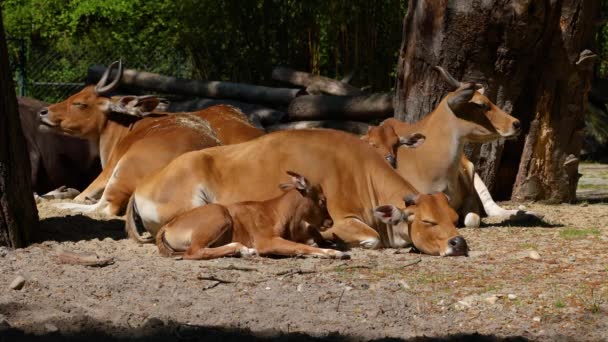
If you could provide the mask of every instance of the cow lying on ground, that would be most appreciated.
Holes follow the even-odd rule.
[[[329,228],[332,224],[327,208],[326,199],[320,186],[310,184],[303,176],[287,171],[292,182],[279,185],[284,193],[274,199],[258,202],[242,202],[229,205],[209,204],[194,209],[176,217],[161,228],[156,238],[157,245],[161,254],[166,256],[183,255],[184,259],[198,260],[232,256],[248,256],[253,254],[287,256],[309,256],[331,258],[348,258],[348,254],[332,249],[323,249],[304,244],[320,238],[319,230]]]
[[[460,236],[447,240],[445,234],[455,229],[454,223],[458,220],[458,214],[448,205],[449,197],[443,193],[439,192],[433,194],[425,195],[421,194],[417,195],[408,195],[404,199],[407,208],[401,209],[392,205],[385,205],[374,208],[374,215],[387,225],[392,229],[403,232],[408,231],[408,225],[410,226],[409,230],[413,236],[408,237],[414,240],[424,240],[429,245],[433,245],[433,250],[443,251],[439,254],[443,256],[450,255],[468,255],[468,247],[465,240]],[[401,241],[393,242],[393,244],[405,244],[406,240],[401,237]]]
[[[472,83],[462,83],[457,81],[443,69],[438,67],[439,71],[456,90],[445,97],[435,110],[416,123],[408,124],[393,118],[387,119],[377,128],[372,128],[364,139],[372,143],[389,162],[395,159],[395,166],[399,174],[411,182],[414,187],[422,192],[443,191],[451,197],[451,204],[460,214],[466,226],[476,227],[480,224],[478,203],[475,193],[476,189],[489,215],[522,215],[522,211],[508,211],[501,208],[493,201],[481,179],[475,174],[473,164],[463,157],[463,147],[465,142],[487,142],[503,137],[507,138],[517,136],[521,130],[519,121],[496,107],[483,93],[483,89]],[[400,149],[397,145],[398,137],[411,134],[418,131],[427,137],[428,142],[417,149]]]
[[[133,97],[134,96],[108,98],[107,94],[118,86],[122,73],[122,66],[119,62],[117,77],[108,84],[107,80],[112,70],[117,65],[116,61],[106,71],[96,86],[89,86],[62,102],[48,107],[40,111],[41,129],[57,132],[88,139],[98,145],[103,169],[99,175],[75,200],[84,200],[88,198],[101,199],[94,205],[64,203],[57,205],[62,208],[86,212],[103,209],[106,214],[117,215],[123,212],[132,193],[142,179],[165,166],[174,158],[186,152],[224,144],[236,143],[252,139],[264,133],[250,125],[243,114],[228,106],[218,106],[192,113],[177,113],[171,114],[154,111],[159,104],[159,99],[153,96]]]
[[[43,194],[63,186],[83,190],[97,175],[101,169],[99,163],[99,154],[96,147],[87,140],[49,133],[39,132],[38,128],[39,124],[38,111],[49,104],[28,97],[18,97],[19,112],[22,129],[27,145],[31,167],[31,179],[34,192]],[[65,195],[66,191],[57,193],[57,195]]]
[[[126,228],[130,236],[142,240],[138,231],[146,230],[154,237],[162,226],[179,215],[209,203],[228,204],[249,200],[260,201],[275,197],[281,193],[275,184],[286,182],[286,171],[291,170],[305,175],[311,183],[320,185],[327,197],[328,210],[334,223],[330,229],[322,233],[325,237],[335,238],[351,246],[361,246],[369,248],[386,247],[402,247],[411,242],[422,252],[433,255],[458,255],[466,243],[454,226],[438,225],[431,229],[424,225],[400,226],[389,227],[374,216],[374,208],[382,204],[400,205],[405,195],[418,193],[414,187],[395,172],[373,148],[354,135],[339,131],[320,129],[306,130],[278,131],[238,145],[223,146],[187,153],[177,158],[159,172],[146,179],[137,189],[127,209]],[[449,209],[448,201],[435,201],[425,213],[431,216],[435,222],[442,222]],[[425,229],[427,234],[419,234],[415,229]],[[447,248],[455,243],[457,247]]]

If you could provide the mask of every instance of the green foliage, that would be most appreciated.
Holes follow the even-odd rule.
[[[74,81],[75,74],[82,79],[84,70],[92,63],[105,63],[122,56],[126,66],[185,77],[271,84],[270,76],[273,66],[282,65],[339,78],[356,69],[354,83],[361,86],[371,85],[374,90],[390,89],[394,82],[391,76],[400,44],[402,24],[405,8],[404,2],[399,0],[372,1],[368,0],[252,0],[248,1],[172,0],[3,0],[2,5],[6,32],[10,37],[26,39],[28,46],[28,63],[36,62],[37,56],[48,55],[58,60],[44,77],[64,81]],[[17,48],[13,46],[12,55],[17,58]]]

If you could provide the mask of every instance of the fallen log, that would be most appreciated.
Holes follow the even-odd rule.
[[[380,119],[389,117],[393,115],[393,98],[392,94],[386,93],[375,93],[375,94],[356,96],[330,96],[308,95],[295,98],[288,107],[289,121],[306,120],[347,120],[366,121],[372,119]]]
[[[287,105],[294,99],[300,90],[299,89],[277,88],[230,82],[190,80],[177,78],[143,71],[139,71],[131,69],[124,69],[121,81],[121,87],[130,88],[143,89],[168,94],[175,94],[211,98],[234,99],[254,103],[261,103],[273,105]],[[87,83],[96,83],[107,68],[101,65],[95,65],[89,68],[87,79]],[[110,75],[110,78],[115,76]]]
[[[187,112],[201,110],[216,105],[223,104],[235,107],[242,111],[250,120],[254,124],[258,123],[263,126],[274,125],[286,120],[287,114],[284,112],[255,104],[241,102],[239,101],[223,99],[216,99],[197,98],[193,99],[180,101],[171,101],[168,108],[168,112]]]
[[[370,125],[366,123],[353,121],[325,120],[320,121],[300,121],[287,123],[283,124],[273,125],[266,128],[266,132],[270,132],[280,130],[304,129],[313,128],[329,128],[344,131],[358,135],[362,135],[366,134]]]
[[[299,71],[284,67],[276,67],[272,72],[272,78],[281,81],[286,82],[306,88],[306,93],[313,95],[318,95],[322,93],[333,95],[346,96],[355,96],[363,93],[361,90],[347,83],[322,76],[310,74],[310,73]]]
[[[62,250],[59,250],[56,255],[59,262],[63,264],[68,264],[81,265],[95,267],[104,267],[110,265],[114,263],[114,259],[110,257],[101,257],[96,254],[92,253],[80,253]]]

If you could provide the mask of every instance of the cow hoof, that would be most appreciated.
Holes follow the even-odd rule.
[[[476,228],[480,227],[480,217],[478,214],[474,213],[469,213],[465,216],[464,223],[465,227],[470,228]]]
[[[47,200],[56,199],[72,199],[77,197],[81,193],[77,190],[72,188],[68,188],[64,186],[61,187],[40,196],[40,197]]]
[[[380,240],[377,238],[370,238],[360,242],[360,246],[364,248],[371,249],[376,249],[380,247]]]
[[[345,252],[339,252],[335,254],[335,258],[338,259],[344,260],[351,259],[351,257],[349,253]]]
[[[244,247],[242,248],[241,248],[239,252],[241,257],[245,258],[249,258],[258,255],[257,250],[253,248]]]

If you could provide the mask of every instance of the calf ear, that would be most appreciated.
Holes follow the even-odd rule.
[[[291,178],[291,180],[294,186],[299,190],[304,191],[302,190],[307,190],[310,188],[310,184],[306,178],[292,171],[286,171],[286,172]]]
[[[374,208],[374,216],[380,219],[383,223],[390,224],[396,224],[400,222],[403,218],[403,212],[395,206],[391,205],[384,205]]]
[[[405,137],[399,137],[399,145],[404,146],[411,148],[415,148],[421,145],[425,142],[426,136],[420,133],[415,133]]]
[[[143,115],[151,112],[157,109],[161,103],[161,101],[158,97],[151,95],[146,96],[142,96],[138,97],[136,101],[132,106]]]

